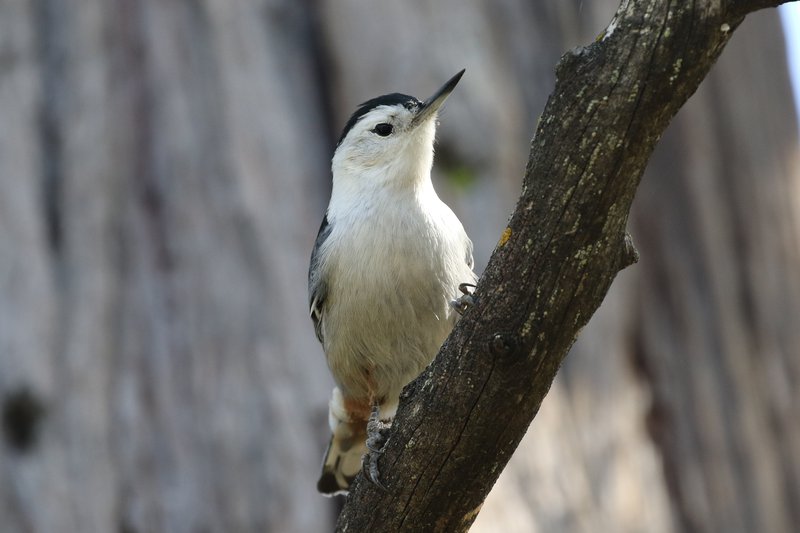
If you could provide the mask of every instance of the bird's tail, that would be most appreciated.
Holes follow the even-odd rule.
[[[347,493],[350,484],[361,468],[363,455],[367,453],[366,442],[366,421],[354,418],[345,407],[345,403],[340,391],[337,386],[334,390],[329,406],[329,423],[332,433],[331,439],[324,457],[321,476],[317,484],[318,491],[324,495],[331,496]]]
[[[332,436],[323,461],[322,472],[317,484],[318,491],[324,495],[331,496],[342,494],[347,494],[350,484],[361,468],[363,455],[367,452],[365,441],[365,434],[362,430],[352,438],[340,438],[335,432]]]

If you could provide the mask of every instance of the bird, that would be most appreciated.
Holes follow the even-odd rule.
[[[463,311],[472,301],[468,286],[474,288],[473,245],[456,214],[438,197],[431,180],[438,112],[463,75],[462,69],[424,102],[401,92],[382,95],[362,103],[347,121],[338,140],[331,163],[332,183],[331,197],[312,250],[308,278],[310,316],[335,383],[329,403],[328,416],[331,436],[316,489],[325,495],[347,494],[352,481],[369,459],[368,477],[383,489],[377,463],[403,387],[419,375],[431,361]]]

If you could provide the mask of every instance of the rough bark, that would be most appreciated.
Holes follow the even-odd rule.
[[[487,499],[471,531],[521,533],[561,531],[576,532],[786,532],[798,521],[800,430],[797,395],[800,390],[800,336],[794,324],[800,323],[800,250],[798,135],[789,78],[780,66],[785,52],[777,10],[763,10],[746,18],[705,80],[671,123],[652,155],[633,204],[629,227],[642,257],[637,265],[620,273],[597,313],[581,333],[528,432]],[[614,7],[607,2],[581,14],[598,27],[607,22]]]
[[[610,25],[592,45],[565,54],[557,69],[558,82],[538,126],[520,200],[477,289],[478,303],[463,319],[432,366],[408,388],[382,463],[390,490],[387,494],[362,481],[357,484],[338,522],[339,531],[368,529],[462,531],[473,522],[485,497],[537,411],[562,360],[578,332],[598,306],[617,272],[634,260],[635,253],[624,233],[632,198],[653,147],[674,114],[698,86],[748,10],[763,7],[761,3],[732,2],[720,4],[697,2],[690,6],[656,2],[624,2]]]

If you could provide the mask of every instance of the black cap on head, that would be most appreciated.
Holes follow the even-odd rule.
[[[371,110],[384,105],[388,106],[401,105],[412,111],[423,103],[413,96],[397,93],[391,93],[374,98],[362,103],[349,119],[345,125],[336,146],[338,147],[344,139],[348,133],[360,119]]]

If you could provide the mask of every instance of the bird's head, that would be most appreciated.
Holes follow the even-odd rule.
[[[441,87],[435,94],[423,102],[412,96],[396,93],[380,96],[361,104],[346,124],[337,145],[332,164],[334,188],[341,187],[362,189],[366,186],[378,186],[412,187],[422,182],[429,181],[432,162],[437,113],[464,73],[463,69]]]

